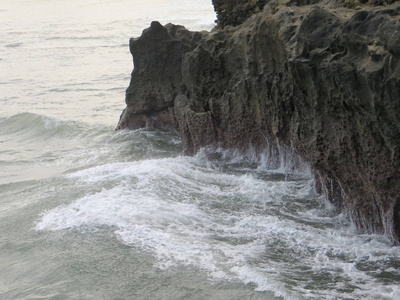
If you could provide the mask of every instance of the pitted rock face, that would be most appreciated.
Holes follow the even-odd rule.
[[[247,0],[212,0],[214,9],[217,14],[217,26],[222,28],[229,25],[232,26],[236,26],[241,24],[249,17],[255,13],[262,11],[266,3],[271,0],[255,0],[251,1]]]
[[[270,2],[263,11],[254,15],[239,26],[205,32],[190,32],[180,26],[153,24],[140,38],[131,42],[131,51],[134,57],[135,67],[126,96],[127,107],[122,115],[118,128],[136,128],[148,126],[163,128],[175,127],[181,135],[187,154],[193,154],[202,147],[212,145],[244,151],[250,148],[260,151],[277,146],[273,142],[277,139],[283,144],[294,149],[296,153],[309,163],[314,172],[318,189],[341,211],[346,211],[355,224],[362,230],[385,234],[395,242],[399,242],[400,150],[400,3],[382,8],[367,8],[358,12],[342,8],[330,10],[314,6],[291,7]]]
[[[202,35],[201,33],[194,33],[190,32],[183,27],[169,24],[164,27],[158,22],[154,21],[148,29],[144,30],[141,37],[135,39],[131,37],[130,44],[130,50],[133,57],[134,67],[131,78],[131,82],[126,92],[126,99],[127,107],[121,116],[117,129],[127,128],[132,129],[145,127],[164,128],[171,128],[175,127],[175,121],[173,112],[174,100],[179,91],[182,79],[182,59],[186,52],[193,51]]]

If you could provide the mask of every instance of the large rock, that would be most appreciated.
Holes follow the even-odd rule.
[[[192,154],[208,144],[244,152],[250,148],[260,152],[277,147],[276,141],[295,151],[299,156],[310,164],[316,179],[316,187],[340,210],[346,211],[358,228],[367,232],[385,234],[397,244],[400,240],[400,6],[396,4],[382,8],[370,8],[354,11],[343,8],[329,9],[318,6],[293,6],[272,1],[267,4],[262,12],[253,15],[237,27],[228,26],[210,32],[190,32],[182,27],[169,24],[164,27],[154,21],[139,39],[132,39],[130,44],[135,66],[126,96],[127,107],[121,117],[118,128],[138,128],[142,127],[175,128],[180,132],[187,154]]]

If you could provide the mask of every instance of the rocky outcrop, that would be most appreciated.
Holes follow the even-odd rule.
[[[236,26],[241,24],[249,17],[253,14],[261,11],[265,5],[269,0],[255,0],[251,1],[247,0],[229,0],[231,1],[223,0],[214,0],[212,1],[214,9],[217,14],[217,26],[222,28],[228,25]]]
[[[323,193],[340,210],[345,210],[356,225],[363,231],[384,234],[398,244],[400,239],[400,4],[379,8],[366,8],[356,11],[343,8],[327,9],[322,4],[291,7],[289,2],[270,1],[260,13],[254,14],[238,27],[228,26],[208,32],[189,32],[183,27],[169,24],[164,26],[154,21],[139,39],[131,39],[130,46],[135,66],[126,96],[126,106],[117,128],[138,128],[143,127],[176,128],[179,132],[188,155],[209,144],[245,152],[249,147],[259,152],[276,147],[275,141],[295,151],[302,158],[309,163],[315,176],[317,190]]]
[[[226,26],[236,26],[241,24],[250,16],[263,10],[264,6],[272,0],[212,0],[213,5],[215,11],[217,15],[217,27],[222,28]],[[319,0],[289,0],[288,4],[298,6],[315,4],[321,1]],[[359,0],[352,0],[357,1]]]

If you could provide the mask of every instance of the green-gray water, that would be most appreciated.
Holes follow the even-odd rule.
[[[212,28],[214,17],[210,1],[103,1],[99,0],[75,1],[17,0],[0,6],[0,67],[0,99],[2,106],[0,113],[0,299],[397,299],[400,295],[400,250],[383,237],[357,233],[344,215],[336,215],[328,204],[313,191],[313,183],[306,168],[296,173],[288,173],[284,164],[273,170],[268,169],[271,161],[280,157],[242,156],[219,149],[220,159],[209,159],[207,148],[194,157],[181,157],[181,143],[176,133],[150,130],[114,131],[120,113],[132,66],[128,46],[129,37],[138,35],[154,19],[183,24],[195,30]]]

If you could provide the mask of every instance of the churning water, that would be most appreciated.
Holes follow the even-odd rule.
[[[0,3],[0,102],[0,299],[334,299],[398,299],[400,295],[400,250],[383,237],[358,233],[343,215],[337,215],[323,199],[314,193],[312,180],[307,171],[292,173],[282,164],[275,170],[269,170],[271,156],[239,156],[220,149],[220,159],[210,159],[207,148],[193,157],[181,156],[181,143],[176,133],[151,130],[113,131],[124,105],[124,90],[128,86],[132,67],[128,46],[129,36],[137,36],[154,20],[182,24],[193,30],[212,29],[215,17],[209,0],[162,1],[106,0],[14,0]]]

